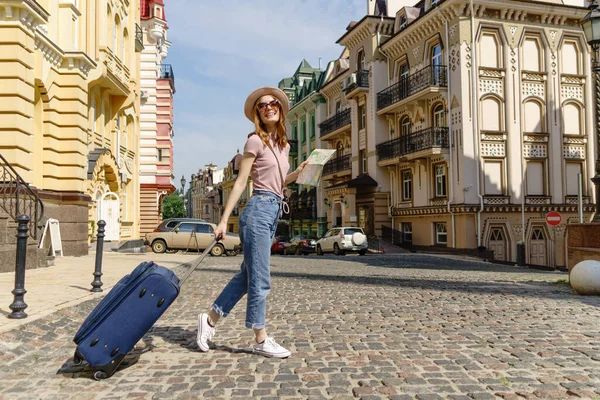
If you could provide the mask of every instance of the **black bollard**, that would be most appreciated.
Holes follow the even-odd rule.
[[[16,265],[15,274],[15,287],[12,292],[14,296],[14,301],[9,307],[13,312],[6,317],[13,319],[22,319],[27,317],[27,314],[23,311],[28,307],[24,300],[24,296],[27,291],[24,288],[25,279],[26,257],[28,234],[28,224],[30,220],[29,216],[23,214],[17,217],[18,224],[17,243]]]
[[[102,272],[102,259],[104,235],[105,229],[104,229],[106,224],[104,220],[100,220],[98,223],[97,244],[96,249],[95,270],[93,276],[94,274],[94,280],[92,283],[92,287],[91,292],[102,292],[103,290],[101,287],[103,284],[101,280]]]

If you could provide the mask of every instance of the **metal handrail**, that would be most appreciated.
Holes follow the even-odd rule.
[[[337,113],[331,117],[319,124],[320,130],[321,130],[320,137],[322,137],[344,126],[351,124],[351,110],[352,109],[348,108],[344,110]]]
[[[351,155],[349,154],[344,156],[331,159],[325,164],[323,170],[322,175],[327,175],[339,172],[346,170],[351,169],[352,165],[351,164]]]
[[[447,87],[447,67],[444,65],[430,65],[406,77],[402,78],[396,83],[377,93],[377,111],[381,110],[429,87]]]
[[[381,239],[384,241],[403,248],[410,250],[412,249],[412,234],[405,233],[392,228],[387,226],[382,226],[382,234]]]
[[[174,72],[171,64],[161,64],[160,67],[159,73],[159,77],[163,79],[169,79],[171,80],[173,84],[173,89],[175,86],[175,81]]]
[[[396,157],[400,157],[430,148],[449,148],[449,129],[446,127],[430,127],[405,136],[400,137],[377,145],[376,150],[379,161]]]
[[[37,195],[0,153],[0,159],[2,162],[0,176],[1,176],[0,183],[1,187],[0,194],[0,205],[16,222],[19,215],[24,214],[30,216],[29,227],[29,235],[32,239],[37,240],[41,221],[44,214],[44,206],[41,200]]]

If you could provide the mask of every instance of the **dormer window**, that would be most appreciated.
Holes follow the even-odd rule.
[[[440,2],[442,0],[431,0],[431,5],[432,7],[436,7]]]
[[[407,19],[406,15],[403,15],[400,20],[400,24],[399,29],[402,30],[407,27]]]

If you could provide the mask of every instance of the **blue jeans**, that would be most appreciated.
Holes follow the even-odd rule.
[[[265,327],[266,317],[266,298],[270,290],[270,258],[272,241],[274,237],[278,221],[282,199],[273,192],[262,190],[255,190],[241,213],[239,220],[239,233],[243,248],[244,259],[241,265],[241,269],[226,286],[213,304],[213,308],[220,316],[227,316],[240,299],[247,293],[246,327],[250,329],[261,329]]]

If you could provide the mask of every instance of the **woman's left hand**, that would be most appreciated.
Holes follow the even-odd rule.
[[[308,163],[308,160],[306,160],[302,162],[294,172],[294,174],[300,174],[300,173]]]

